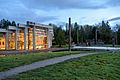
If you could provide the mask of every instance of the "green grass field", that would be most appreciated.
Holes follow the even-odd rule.
[[[5,80],[120,80],[120,53],[112,53],[108,52],[110,53],[104,52],[106,53],[97,54],[81,57],[82,58],[73,59],[57,64],[48,66],[43,68],[41,68],[34,70],[19,74],[15,76],[11,77]]]
[[[34,62],[47,59],[55,57],[67,55],[71,54],[80,53],[84,53],[88,51],[75,51],[67,52],[69,51],[65,51],[63,52],[49,52],[35,53],[31,54],[33,53],[29,54],[22,54],[12,55],[10,56],[0,57],[0,71],[8,70],[8,69],[19,66],[32,63],[33,62]]]

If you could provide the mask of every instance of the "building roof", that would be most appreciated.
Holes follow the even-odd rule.
[[[52,30],[53,27],[48,25],[37,23],[32,22],[28,21],[27,20],[27,25],[34,26],[34,25],[38,27],[51,28]]]
[[[19,24],[16,26],[8,26],[8,29],[7,31],[6,29],[0,28],[0,32],[8,32],[8,30],[11,30],[18,30],[22,28],[25,28],[31,26],[29,27],[37,26],[35,27],[40,27],[44,28],[53,29],[53,27],[48,25],[37,23],[32,22],[28,21],[27,20],[27,24]]]
[[[0,28],[0,32],[7,32],[7,30],[5,29]]]

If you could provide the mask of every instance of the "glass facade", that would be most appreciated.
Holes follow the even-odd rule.
[[[28,28],[28,33],[27,34],[26,41],[27,49],[33,49],[33,29],[32,28]]]
[[[10,32],[8,36],[8,49],[15,49],[15,33],[14,32]]]
[[[0,47],[1,51],[3,49],[5,49],[5,33],[0,33]]]
[[[43,28],[37,28],[35,32],[36,32],[36,49],[43,49],[41,48],[45,49],[43,48],[48,48],[48,36],[47,29]]]
[[[22,50],[23,48],[24,50],[24,30],[20,30],[18,31],[17,42],[17,48]]]
[[[49,35],[49,29],[45,27],[35,26],[31,25],[33,26],[27,26],[19,28],[13,29],[12,27],[11,30],[7,30],[4,32],[0,32],[0,50],[3,49],[13,49],[22,50],[26,49],[24,50],[40,49],[45,49],[49,47],[49,44],[51,40],[47,37],[49,37],[48,33]]]

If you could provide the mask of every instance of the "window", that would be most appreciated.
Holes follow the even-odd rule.
[[[40,37],[40,40],[44,39],[42,38],[44,37]]]
[[[47,37],[44,37],[44,40],[47,40]]]
[[[4,41],[2,44],[4,45]]]

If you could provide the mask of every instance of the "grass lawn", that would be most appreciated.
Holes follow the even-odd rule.
[[[40,53],[28,54],[20,54],[8,56],[0,57],[0,71],[8,70],[8,69],[19,66],[26,64],[30,64],[30,63],[38,61],[47,59],[60,56],[72,54],[79,53],[84,53],[89,51],[75,51],[67,52],[69,51],[65,51],[63,52],[44,52]]]
[[[106,53],[97,54],[81,57],[82,58],[73,59],[57,64],[48,66],[43,68],[41,68],[34,70],[19,74],[15,76],[11,77],[5,80],[120,80],[120,53],[110,53],[104,52]]]

